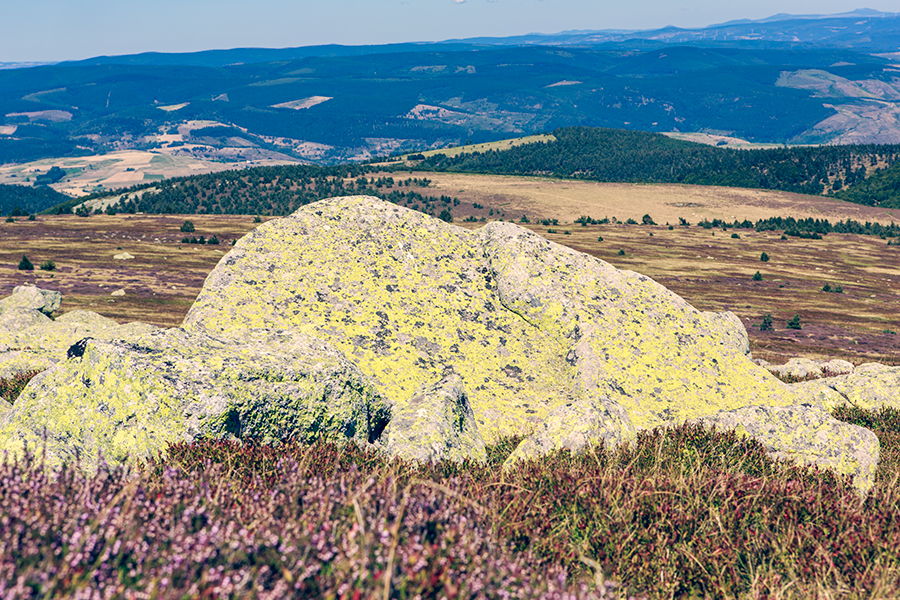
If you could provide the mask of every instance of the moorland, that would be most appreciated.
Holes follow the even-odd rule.
[[[900,363],[900,323],[896,322],[898,249],[900,215],[893,209],[855,204],[828,197],[714,186],[609,184],[547,178],[393,171],[347,179],[319,179],[306,190],[311,198],[358,193],[385,197],[405,206],[444,216],[460,226],[474,228],[491,219],[511,220],[557,242],[625,268],[647,274],[703,310],[730,310],[739,316],[749,332],[754,355],[777,363],[795,356]],[[183,198],[181,205],[163,195],[133,199],[135,192],[112,196],[117,203],[104,205],[98,197],[88,216],[43,214],[0,224],[0,284],[6,289],[28,280],[64,292],[62,310],[88,308],[122,322],[135,319],[163,326],[177,326],[201,288],[206,276],[236,239],[279,211],[279,198],[306,203],[297,190],[274,192],[278,182],[267,169],[200,176],[170,187],[171,198]],[[171,202],[171,209],[193,205],[176,191],[198,185],[193,197],[213,201],[213,188],[225,199],[243,183],[248,195],[234,201],[245,210],[258,209],[262,216],[193,213],[147,214],[137,210]],[[55,271],[17,271],[23,253],[36,265],[52,259]],[[759,331],[759,324],[766,313],[775,318],[775,330]],[[786,329],[783,324],[799,313],[803,330]],[[191,243],[202,235],[207,240],[215,237],[219,245]],[[128,252],[136,258],[116,261],[114,254]],[[840,223],[857,224],[839,233],[832,230]],[[110,292],[125,289],[125,297],[109,297]],[[194,232],[181,231],[186,220],[192,223]],[[270,190],[265,196],[252,193],[254,188]],[[826,284],[843,292],[822,292]]]
[[[587,32],[374,47],[228,50],[175,55],[152,53],[0,72],[0,185],[0,223],[0,290],[29,282],[64,293],[59,313],[86,308],[122,322],[139,320],[165,327],[180,325],[207,275],[237,240],[255,227],[323,197],[370,194],[472,229],[494,219],[511,220],[547,238],[655,279],[702,310],[732,310],[748,330],[753,355],[778,364],[796,356],[900,365],[898,193],[900,142],[896,15],[857,11],[847,15],[729,23],[700,30]],[[204,441],[170,446],[165,453],[127,469],[47,469],[31,454],[0,463],[0,598],[454,598],[473,597],[586,598],[897,598],[900,588],[900,412],[842,406],[833,416],[872,429],[882,445],[874,489],[862,498],[844,477],[771,459],[757,442],[691,425],[648,431],[615,450],[599,446],[576,457],[565,450],[505,473],[499,468],[520,438],[499,439],[483,464],[390,462],[353,445]],[[1,397],[12,403],[36,371],[0,380]],[[669,141],[647,134],[571,128],[582,125],[670,133]],[[377,157],[390,160],[322,168],[310,166]],[[797,144],[856,143],[860,146],[797,148]],[[590,151],[567,142],[591,138]],[[288,162],[293,166],[226,169]]]
[[[505,473],[499,467],[520,439],[504,439],[489,448],[487,464],[442,462],[422,465],[384,458],[355,446],[285,440],[276,447],[222,440],[172,445],[163,454],[131,468],[50,471],[31,455],[0,464],[0,593],[9,598],[57,597],[172,598],[236,597],[421,598],[502,597],[508,593],[537,598],[892,598],[900,591],[899,415],[896,410],[865,411],[848,406],[836,410],[835,417],[873,429],[882,444],[875,488],[863,499],[845,477],[769,458],[759,443],[693,425],[643,432],[634,444],[573,455],[565,450]],[[878,220],[889,234],[893,210],[768,190],[762,202],[755,191],[713,187],[632,185],[464,174],[394,172],[366,179],[365,188],[388,195],[394,187],[419,194],[421,210],[452,206],[460,226],[479,227],[482,215],[503,216],[558,242],[653,276],[702,309],[733,309],[748,327],[754,355],[775,361],[799,355],[897,362],[896,333],[886,332],[895,316],[896,247],[872,231]],[[84,307],[122,321],[138,319],[165,326],[178,325],[207,275],[233,241],[270,218],[245,215],[105,213],[47,214],[1,222],[0,286],[30,282],[63,292],[62,312]],[[861,232],[802,237],[827,215],[829,224],[855,219]],[[761,215],[787,209],[797,215],[784,231],[742,227],[744,219],[767,225],[780,222]],[[0,392],[12,402],[29,376],[0,382]],[[775,331],[763,332],[752,325],[767,311],[777,316]],[[17,270],[21,253],[37,264],[53,260],[54,269]],[[782,319],[799,312],[803,329],[786,330]],[[665,225],[665,210],[692,211],[691,215]],[[843,293],[823,292],[823,282],[843,286]],[[196,244],[201,235],[220,244]],[[124,251],[134,259],[114,259]]]

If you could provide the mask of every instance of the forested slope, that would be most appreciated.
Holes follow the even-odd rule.
[[[46,186],[36,186],[10,185],[0,184],[0,215],[13,216],[33,214],[39,212],[68,200],[68,197]]]
[[[480,153],[465,153],[450,157],[438,153],[418,163],[418,168],[427,170],[520,175],[538,175],[612,182],[651,183],[678,183],[768,189],[810,194],[821,194],[859,182],[881,165],[892,165],[900,159],[900,145],[819,146],[749,150],[722,148],[678,140],[659,134],[604,128],[569,127],[554,130],[555,141],[540,142]]]
[[[299,165],[261,167],[169,179],[158,183],[138,186],[126,190],[72,199],[54,208],[51,212],[67,212],[77,205],[87,201],[110,196],[121,196],[120,200],[109,206],[108,212],[138,212],[162,214],[233,214],[286,215],[311,202],[330,197],[350,195],[367,195],[382,198],[447,220],[451,219],[450,210],[460,201],[445,195],[438,197],[427,194],[430,181],[426,178],[385,176],[382,168],[368,165],[351,165],[336,167],[322,167]],[[378,178],[366,176],[374,173],[382,173]]]
[[[836,194],[838,198],[856,203],[889,208],[900,208],[900,164],[895,164],[891,168],[884,170],[857,184]]]

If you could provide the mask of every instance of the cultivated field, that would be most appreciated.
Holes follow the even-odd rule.
[[[639,186],[520,178],[418,173],[434,182],[422,192],[455,195],[462,203],[454,209],[455,223],[472,229],[482,224],[461,221],[467,215],[486,215],[490,210],[518,222],[525,213],[531,222],[520,224],[554,241],[591,254],[617,266],[645,273],[703,310],[731,310],[740,317],[750,333],[753,355],[778,363],[794,356],[900,363],[900,291],[900,249],[875,236],[829,234],[821,240],[781,239],[781,233],[743,230],[704,229],[695,225],[701,218],[756,219],[778,215],[891,222],[900,216],[891,211],[794,194],[685,186]],[[93,310],[122,322],[140,320],[163,326],[179,325],[209,273],[230,247],[230,242],[257,226],[252,216],[191,215],[120,215],[38,216],[36,220],[0,224],[0,294],[8,295],[14,286],[28,281],[63,292],[62,312],[79,308]],[[581,226],[572,222],[580,215],[617,217],[619,224]],[[181,244],[182,237],[217,236],[221,245]],[[647,213],[660,225],[623,225],[627,218],[638,220]],[[37,266],[33,273],[16,269],[23,253]],[[774,316],[774,331],[758,331],[764,314]],[[785,329],[785,322],[799,313],[802,330]],[[36,268],[45,259],[54,261],[58,269],[49,273]],[[187,235],[178,230],[187,218],[195,224],[196,232]],[[136,256],[131,261],[112,258],[121,251]],[[842,288],[844,293],[822,292],[824,284]],[[540,225],[536,220],[557,218],[559,225]],[[689,228],[677,225],[679,215],[693,223]],[[125,297],[111,297],[112,291],[125,290]],[[763,251],[771,258],[767,263],[760,260]],[[763,280],[751,280],[758,270]]]
[[[75,197],[99,191],[151,182],[166,178],[199,174],[235,168],[237,165],[198,159],[186,156],[173,156],[161,153],[133,150],[128,150],[106,154],[65,158],[43,159],[27,163],[0,166],[0,184],[21,184],[58,166],[67,172],[67,177],[49,187]]]

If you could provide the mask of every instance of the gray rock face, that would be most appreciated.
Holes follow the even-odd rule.
[[[86,337],[107,341],[126,338],[156,329],[153,325],[142,323],[132,323],[120,325],[115,321],[89,311],[77,310],[66,313],[53,320],[46,315],[60,308],[61,293],[30,286],[18,286],[13,295],[0,301],[0,378],[6,378],[19,373],[49,368],[65,357],[66,351],[72,344]]]
[[[823,362],[804,358],[794,358],[782,365],[774,365],[766,364],[765,367],[771,372],[781,376],[794,377],[800,379],[809,377],[812,378],[818,378],[851,373],[854,369],[853,364],[846,361],[837,359]]]
[[[46,431],[48,459],[52,464],[78,457],[87,465],[95,465],[100,455],[113,464],[131,457],[146,457],[164,449],[166,442],[195,440],[199,437],[257,439],[270,442],[295,436],[306,439],[323,434],[326,438],[355,439],[363,445],[379,437],[389,418],[390,406],[343,355],[325,343],[294,332],[245,331],[239,338],[215,339],[177,329],[155,331],[138,336],[128,343],[87,340],[67,359],[32,380],[12,408],[0,420],[0,450],[20,450],[24,444],[39,448]]]
[[[437,383],[420,388],[406,401],[394,405],[390,422],[384,432],[384,449],[389,455],[417,461],[434,461],[446,459],[460,461],[467,458],[483,462],[487,457],[485,445],[476,425],[475,418],[460,377],[450,371]]]
[[[697,420],[707,425],[713,425],[721,429],[734,429],[738,434],[751,437],[762,443],[773,458],[780,459],[790,459],[802,464],[813,464],[853,476],[855,487],[864,493],[873,486],[880,449],[879,439],[868,429],[836,420],[818,407],[809,405],[798,405],[787,407],[765,407],[757,406],[722,412]]]
[[[643,275],[617,269],[607,263],[550,242],[516,225],[496,221],[473,233],[377,199],[357,197],[327,200],[305,207],[289,217],[264,224],[242,239],[211,273],[182,327],[216,337],[261,327],[300,332],[327,341],[353,361],[385,396],[400,405],[453,368],[464,385],[480,435],[488,443],[505,434],[535,433],[523,442],[522,456],[566,444],[565,427],[557,424],[566,406],[590,407],[616,418],[609,428],[591,430],[611,444],[633,438],[635,431],[753,406],[784,407],[810,402],[810,390],[786,386],[749,360],[747,334],[734,314],[703,313]]]
[[[833,400],[828,404],[829,409],[838,404],[846,402],[867,410],[875,410],[883,408],[900,409],[900,367],[889,367],[881,364],[869,363],[855,367],[852,373],[845,375],[825,378],[808,383],[811,389],[815,389],[822,395],[828,394]]]

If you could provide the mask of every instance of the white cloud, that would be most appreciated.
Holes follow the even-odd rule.
[[[454,0],[455,3],[460,4],[465,3],[466,0]]]

